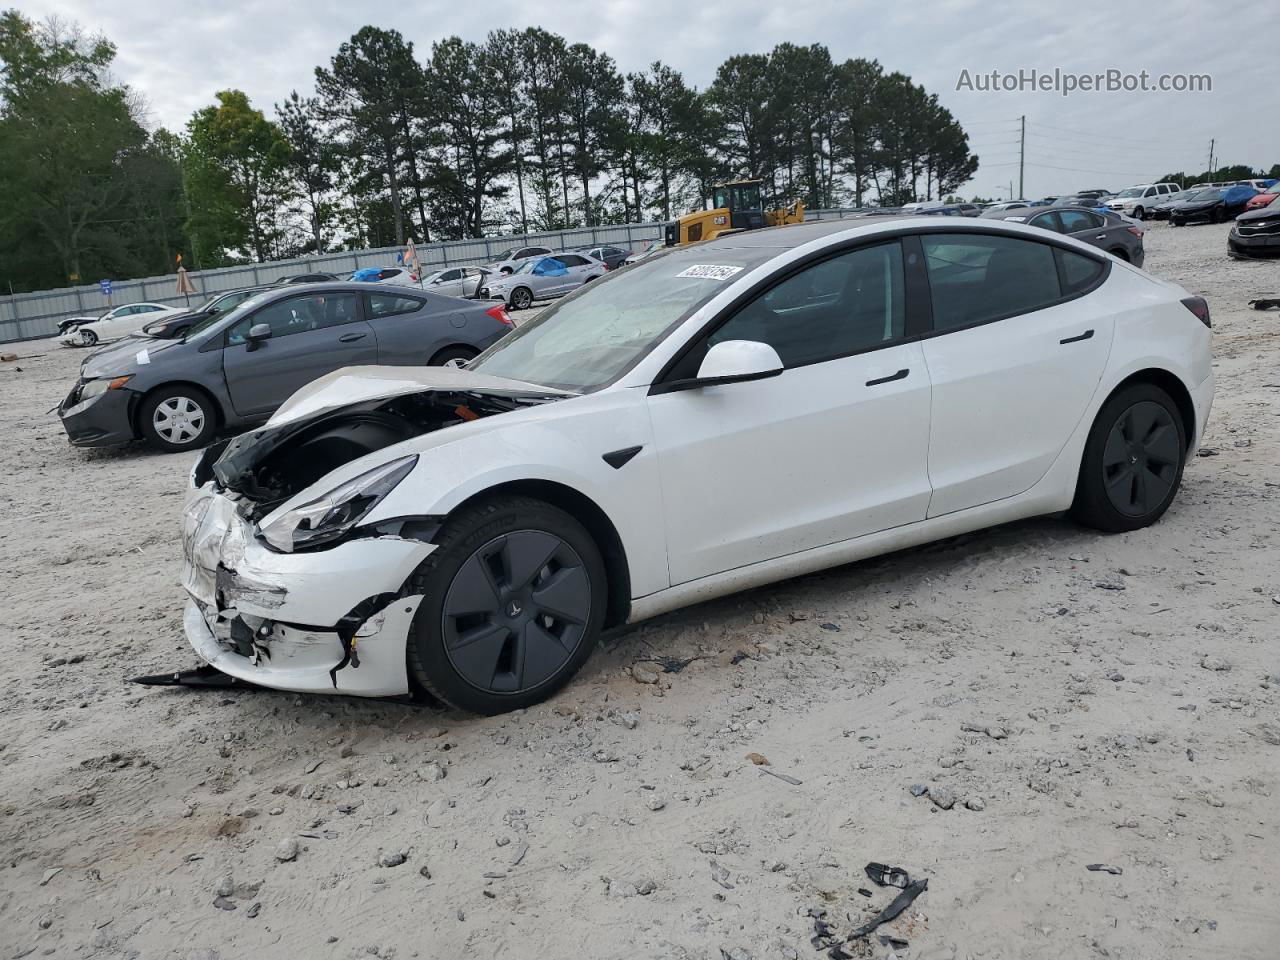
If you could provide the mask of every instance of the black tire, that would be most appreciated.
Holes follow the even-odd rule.
[[[513,310],[526,309],[532,305],[533,299],[532,293],[529,288],[521,286],[514,289],[511,294],[510,301],[510,305]]]
[[[217,428],[217,410],[211,398],[201,390],[181,385],[159,387],[146,396],[138,411],[138,428],[143,437],[152,447],[163,452],[183,452],[201,449],[213,439]],[[172,421],[172,425],[167,427],[167,421]]]
[[[440,351],[430,359],[429,365],[438,366],[460,367],[478,355],[477,350],[464,346],[453,346]]]
[[[437,548],[409,579],[406,591],[424,597],[411,625],[407,643],[407,665],[412,681],[445,703],[469,712],[492,715],[542,702],[571,679],[592,654],[604,620],[607,594],[606,573],[599,549],[586,529],[569,514],[540,500],[512,495],[482,502],[448,518],[437,540]]]
[[[1223,218],[1222,211],[1216,207],[1210,211],[1209,220],[1210,224],[1216,224],[1221,222]]]
[[[1138,220],[1143,220],[1145,212],[1143,206],[1136,206],[1134,210],[1133,217]]]
[[[1176,495],[1185,465],[1187,442],[1181,414],[1171,397],[1164,390],[1150,383],[1134,383],[1111,396],[1099,411],[1085,445],[1072,514],[1079,523],[1107,532],[1126,532],[1153,524],[1164,514]]]

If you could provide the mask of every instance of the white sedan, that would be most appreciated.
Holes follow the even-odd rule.
[[[202,659],[233,677],[284,690],[382,696],[424,690],[457,707],[491,714],[537,703],[567,682],[588,658],[602,630],[742,589],[1019,519],[1069,510],[1077,522],[1108,532],[1133,531],[1159,520],[1175,498],[1185,464],[1203,435],[1213,395],[1210,317],[1205,301],[1069,237],[1002,221],[905,217],[811,223],[742,233],[660,254],[599,279],[491,346],[465,369],[356,367],[326,375],[295,393],[264,426],[209,449],[196,466],[183,525],[186,635]]]
[[[140,332],[144,326],[156,320],[189,312],[189,307],[172,307],[152,302],[140,302],[116,307],[97,317],[76,317],[68,318],[59,324],[60,342],[68,346],[93,346],[103,341],[114,340]]]

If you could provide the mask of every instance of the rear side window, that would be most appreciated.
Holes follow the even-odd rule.
[[[369,318],[374,319],[416,312],[424,306],[424,301],[415,298],[394,294],[366,293],[366,302]]]
[[[1079,211],[1063,210],[1059,214],[1062,225],[1062,232],[1067,234],[1094,229],[1103,225],[1100,218],[1090,213]]]
[[[580,266],[587,265],[589,261],[581,256],[573,254],[562,254],[557,259],[566,266]]]
[[[1058,248],[1054,250],[1058,263],[1063,294],[1069,296],[1082,292],[1095,284],[1106,270],[1106,265],[1087,256]]]
[[[922,237],[931,293],[934,330],[940,332],[971,326],[1043,308],[1059,300],[1061,292],[1053,250],[1049,245],[1009,237],[964,235],[936,235]]]

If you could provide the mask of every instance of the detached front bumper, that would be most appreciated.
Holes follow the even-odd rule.
[[[256,539],[254,527],[238,515],[235,502],[215,492],[210,484],[195,492],[186,507],[183,524],[184,565],[183,585],[191,599],[184,614],[184,631],[199,657],[223,672],[254,684],[288,691],[373,696],[402,695],[409,691],[405,654],[408,630],[422,597],[402,595],[404,585],[417,566],[435,549],[434,544],[402,537],[374,536],[349,540],[328,549],[288,554],[275,552]]]

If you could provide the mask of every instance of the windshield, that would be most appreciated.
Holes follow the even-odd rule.
[[[275,291],[267,290],[253,295],[243,301],[231,310],[221,310],[213,313],[197,322],[187,329],[183,337],[184,341],[188,340],[210,329],[230,316],[239,316],[245,309],[254,307]]]
[[[1142,195],[1146,188],[1144,187],[1132,187],[1122,190],[1117,196],[1120,198],[1138,197]]]
[[[1280,183],[1272,185],[1264,191],[1267,194],[1280,194]]]
[[[513,274],[524,274],[531,273],[535,267],[543,261],[536,259],[527,259],[521,263],[518,267],[514,269]]]
[[[470,370],[573,391],[586,392],[604,387],[632,367],[694,310],[724,289],[726,280],[777,252],[764,248],[682,250],[671,254],[658,254],[625,271],[608,274],[524,324],[467,365]]]

